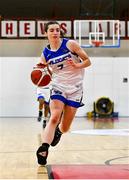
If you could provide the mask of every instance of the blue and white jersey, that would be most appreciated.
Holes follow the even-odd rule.
[[[64,38],[62,41],[60,48],[56,51],[53,51],[47,47],[44,49],[43,53],[42,53],[52,70],[53,74],[52,75],[52,79],[51,84],[52,86],[57,85],[61,87],[65,88],[70,91],[74,90],[75,92],[76,87],[78,87],[82,88],[83,79],[84,73],[84,68],[82,69],[76,69],[69,64],[68,64],[67,60],[68,58],[72,58],[74,61],[79,62],[80,62],[80,60],[77,56],[77,55],[71,52],[67,47],[67,45],[68,39]]]

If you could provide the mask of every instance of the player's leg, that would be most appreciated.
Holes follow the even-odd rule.
[[[62,134],[64,134],[60,131],[59,127],[58,127],[63,117],[63,110],[60,116],[59,121],[55,130],[55,132],[53,140],[51,143],[51,146],[55,146],[60,140]]]
[[[42,111],[43,111],[44,102],[44,98],[43,97],[39,97],[38,99],[39,105],[39,110],[38,121],[41,121],[43,113]]]
[[[63,117],[59,125],[59,128],[62,133],[64,133],[68,131],[74,118],[77,111],[77,108],[66,105],[64,110]]]
[[[51,114],[49,121],[44,131],[43,138],[43,142],[48,142],[50,144],[52,142],[54,135],[55,129],[59,122],[60,118],[62,112],[64,107],[64,103],[62,101],[58,100],[54,100],[56,99],[52,100],[51,100],[50,104]]]
[[[82,89],[77,90],[79,91],[75,90],[75,93],[74,93],[67,95],[66,104],[63,111],[63,115],[60,121],[60,123],[58,127],[56,129],[53,141],[52,140],[51,146],[55,146],[60,140],[62,134],[68,131],[72,122],[74,118],[78,107],[82,106],[82,101],[81,103],[82,97],[82,93],[83,95]]]
[[[49,104],[50,103],[45,101],[44,106],[44,114],[43,127],[44,129],[46,126],[46,124],[48,120],[50,112]]]
[[[44,128],[43,137],[43,142],[42,146],[39,147],[36,154],[37,154],[38,162],[39,164],[44,165],[48,162],[46,161],[48,154],[48,150],[51,143],[54,137],[56,127],[59,122],[60,117],[64,106],[64,103],[58,100],[52,100],[50,103],[51,115],[48,123],[45,129]]]
[[[75,116],[77,109],[78,108],[84,105],[82,102],[83,92],[82,87],[81,89],[81,85],[78,89],[77,91],[75,88],[75,92],[71,94],[68,95],[67,100],[67,105],[65,106],[64,115],[64,116],[59,126],[59,127],[62,132],[66,132],[68,131],[73,120]]]
[[[45,105],[44,110],[45,108],[44,115],[46,117],[48,117],[50,113],[49,103],[47,102],[45,102]]]
[[[51,144],[51,146],[56,146],[60,140],[61,137],[63,133],[67,132],[68,131],[73,120],[77,110],[78,109],[67,105],[66,105],[63,111],[63,113],[60,121],[59,126],[57,126],[55,133],[54,138]]]

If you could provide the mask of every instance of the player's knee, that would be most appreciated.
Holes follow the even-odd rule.
[[[59,115],[54,115],[52,116],[51,117],[51,123],[54,124],[58,124],[59,120]]]
[[[44,104],[44,100],[45,99],[41,98],[39,100],[40,105],[43,105]]]

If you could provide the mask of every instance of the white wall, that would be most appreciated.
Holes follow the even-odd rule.
[[[10,58],[0,58],[0,63],[1,75],[0,80],[1,84],[0,89],[0,98],[1,112],[0,116],[23,116],[23,117],[36,115],[36,106],[37,108],[36,96],[35,92],[36,92],[35,86],[31,83],[30,78],[30,73],[32,69],[34,64],[38,61],[36,58],[24,58],[18,57],[12,58],[14,57]]]
[[[119,113],[120,116],[129,116],[129,82],[125,83],[123,82],[123,78],[128,78],[129,81],[129,58],[115,57],[93,57],[91,58],[92,64],[92,66],[87,69],[86,69],[85,73],[84,86],[84,99],[85,107],[80,108],[77,115],[86,115],[86,112],[92,111],[93,109],[93,102],[97,100],[99,98],[103,96],[108,97],[114,102],[115,106],[114,111]]]
[[[123,78],[126,77],[129,79],[129,57],[91,57],[92,66],[88,67],[85,72],[84,85],[84,100],[85,106],[79,109],[76,116],[85,116],[87,112],[93,110],[93,102],[102,96],[109,97],[115,104],[115,111],[119,112],[119,116],[129,116],[129,87],[128,83],[123,83]],[[30,79],[30,74],[33,67],[38,61],[38,57],[10,57],[12,58],[6,57],[1,57],[0,60],[0,116],[5,117],[11,117],[9,116],[18,117],[16,116],[25,117],[30,117],[37,116],[38,104],[36,97],[36,87],[32,83]]]

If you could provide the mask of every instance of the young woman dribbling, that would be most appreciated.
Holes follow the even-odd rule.
[[[72,122],[75,116],[77,109],[82,106],[83,87],[83,83],[84,69],[85,68],[91,65],[89,58],[85,51],[81,48],[75,40],[66,39],[66,38],[61,39],[60,34],[61,31],[59,23],[55,21],[50,21],[45,26],[45,30],[49,43],[50,44],[46,47],[44,49],[41,56],[41,60],[40,64],[44,64],[48,66],[48,68],[52,69],[52,79],[51,84],[52,90],[50,98],[50,111],[51,115],[48,124],[44,130],[43,137],[43,143],[38,149],[36,153],[38,162],[41,165],[45,165],[47,162],[48,151],[50,146],[55,146],[59,141],[63,133],[66,133],[69,129]]]

